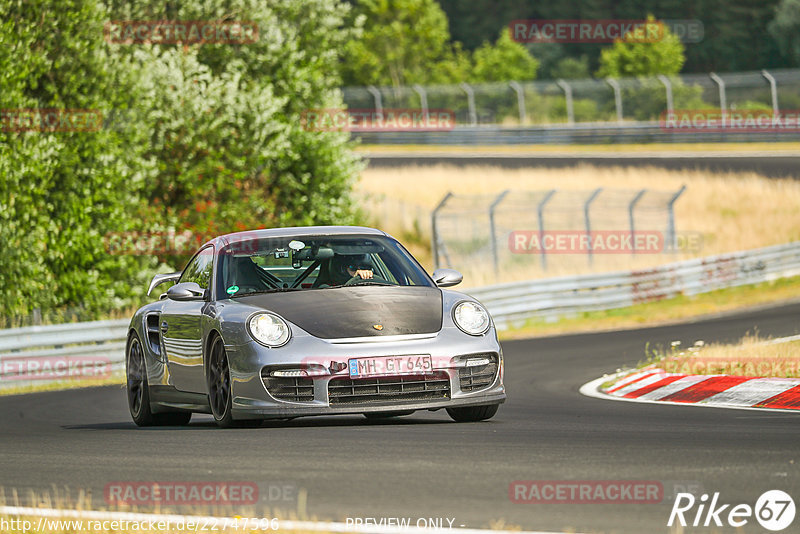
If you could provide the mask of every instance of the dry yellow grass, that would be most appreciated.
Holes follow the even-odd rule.
[[[463,194],[499,194],[502,190],[529,191],[556,189],[560,191],[590,191],[597,188],[635,190],[646,188],[664,191],[676,191],[684,184],[688,187],[674,206],[677,232],[702,236],[702,248],[675,254],[603,255],[596,255],[591,271],[597,272],[650,267],[689,258],[756,248],[800,240],[800,182],[787,179],[771,179],[752,173],[712,173],[704,171],[675,171],[656,168],[613,167],[609,168],[584,165],[569,169],[505,169],[494,167],[456,167],[443,165],[395,168],[374,168],[363,171],[357,190],[374,223],[401,238],[417,235],[417,246],[412,250],[429,269],[432,265],[430,254],[430,212],[448,191],[456,191]],[[489,259],[469,265],[452,265],[465,272],[465,285],[473,286],[515,280],[584,273],[590,271],[585,255],[551,255],[547,272],[541,269],[536,254],[514,267],[504,267],[499,277],[494,276]]]
[[[29,515],[18,515],[0,514],[0,534],[23,534],[34,532],[68,534],[83,532],[107,533],[116,532],[135,532],[145,534],[167,534],[191,531],[235,532],[240,533],[275,531],[270,520],[276,521],[279,529],[282,521],[318,521],[317,516],[309,516],[307,509],[307,490],[303,488],[298,489],[296,506],[286,508],[263,507],[259,511],[255,507],[210,504],[163,507],[156,505],[144,509],[134,506],[108,506],[90,490],[62,488],[53,485],[50,490],[34,492],[30,489],[19,492],[16,488],[7,489],[0,486],[0,506],[41,508],[48,510],[65,511],[68,515],[33,514]],[[150,528],[148,523],[151,519],[156,523],[163,519],[149,514],[187,516],[182,530],[176,521]],[[123,514],[105,518],[89,515],[80,515],[80,511],[99,512],[120,512]],[[223,518],[217,524],[191,518]],[[303,530],[290,530],[301,534]],[[317,530],[316,534],[326,534]]]
[[[736,344],[713,344],[705,345],[701,340],[684,350],[678,345],[673,345],[666,355],[662,356],[656,361],[655,366],[669,372],[686,374],[731,375],[759,377],[771,377],[796,378],[800,377],[800,341],[771,342],[754,334],[745,336]]]
[[[39,382],[34,381],[24,385],[5,387],[0,390],[0,396],[14,395],[37,392],[56,391],[71,389],[78,389],[113,385],[118,386],[122,389],[125,388],[126,380],[124,373],[115,373],[110,376],[103,378],[94,378],[67,380],[49,382],[45,381]]]

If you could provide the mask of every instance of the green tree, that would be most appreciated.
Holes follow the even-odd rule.
[[[684,47],[679,38],[669,31],[666,26],[662,25],[661,38],[649,41],[638,39],[631,33],[627,34],[623,39],[619,39],[610,47],[603,50],[600,59],[600,66],[596,74],[600,77],[610,77],[615,78],[622,77],[645,76],[661,74],[669,75],[679,73],[685,61]],[[647,16],[648,23],[657,23],[653,16]]]
[[[775,10],[775,18],[769,23],[768,28],[769,33],[775,40],[782,54],[795,66],[800,62],[800,0],[782,0]]]
[[[201,6],[154,7],[150,0],[122,4],[111,13],[113,19],[246,20],[256,23],[261,30],[257,41],[249,44],[114,46],[125,68],[140,71],[139,95],[130,104],[140,128],[151,133],[145,159],[158,162],[157,168],[150,169],[144,193],[159,222],[202,236],[259,227],[310,224],[346,224],[354,222],[356,212],[348,194],[360,166],[346,133],[305,131],[301,119],[307,110],[342,108],[338,52],[351,36],[343,21],[348,7],[334,0],[304,3],[284,0],[266,5],[256,0],[210,1]]]
[[[451,45],[447,18],[435,0],[359,0],[350,19],[353,26],[364,30],[360,36],[346,43],[342,71],[345,85],[387,85],[396,86],[416,84],[451,83],[463,80],[469,65],[468,56],[464,55],[459,45]]]
[[[77,306],[89,314],[128,303],[139,291],[143,268],[153,266],[152,259],[109,255],[103,246],[106,234],[134,229],[139,222],[136,215],[141,177],[137,172],[143,137],[135,132],[127,137],[106,128],[71,128],[64,125],[51,129],[22,131],[12,123],[17,110],[52,109],[59,117],[74,117],[72,110],[93,110],[99,113],[123,105],[123,97],[132,87],[132,74],[117,70],[102,41],[104,13],[94,0],[35,0],[28,2],[5,2],[0,8],[0,107],[6,116],[0,131],[0,233],[3,244],[0,253],[0,306],[8,317],[28,315],[36,307],[44,310]]]
[[[566,57],[557,62],[555,66],[551,69],[550,73],[551,79],[585,79],[590,78],[590,72],[588,58],[587,56],[581,56],[580,58]]]
[[[470,77],[473,82],[494,82],[520,80],[535,80],[539,63],[528,51],[523,45],[512,40],[508,30],[504,29],[494,44],[486,42],[473,53],[474,68]]]
[[[305,109],[342,108],[338,52],[351,36],[344,22],[348,7],[335,0],[308,2],[274,0],[267,6],[256,0],[211,0],[199,7],[143,0],[125,2],[94,0],[32,0],[0,3],[0,109],[5,110],[0,137],[0,305],[7,316],[21,316],[38,307],[44,312],[78,307],[86,318],[140,302],[146,278],[157,268],[157,258],[107,251],[108,238],[119,234],[186,230],[196,235],[267,226],[356,222],[357,211],[350,198],[350,187],[360,167],[347,133],[306,131],[300,120]],[[216,44],[138,45],[106,43],[102,29],[108,20],[254,20],[260,29],[258,41],[246,45]],[[106,118],[102,127],[81,131],[12,131],[8,111],[39,108],[95,110]],[[161,259],[181,268],[184,259],[166,254]]]
[[[775,8],[782,0],[642,0],[630,1],[608,0],[575,0],[568,2],[547,2],[527,0],[438,0],[448,16],[452,38],[462,43],[467,51],[475,50],[485,40],[494,38],[500,28],[507,27],[510,21],[520,19],[607,19],[639,20],[651,12],[660,20],[697,20],[702,22],[705,30],[701,40],[687,44],[684,72],[721,72],[793,66],[798,64],[780,54],[774,39],[770,38],[766,28],[775,15]],[[562,45],[568,56],[576,58],[586,54],[592,71],[596,70],[603,45],[579,43]],[[542,61],[540,77],[550,76],[551,64],[547,59],[546,43],[530,45],[536,58]]]

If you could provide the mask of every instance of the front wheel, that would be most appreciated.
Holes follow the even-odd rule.
[[[475,422],[489,419],[497,413],[499,406],[498,404],[480,406],[456,408],[447,408],[447,412],[454,421],[459,422]]]
[[[151,411],[149,391],[143,349],[137,334],[133,333],[129,338],[126,350],[126,373],[128,406],[133,420],[137,426],[180,426],[188,424],[191,418],[191,412],[172,412],[155,414]]]
[[[229,363],[222,338],[217,336],[214,341],[211,348],[208,366],[207,381],[209,401],[213,416],[217,424],[222,428],[243,427],[251,428],[260,426],[262,422],[260,419],[250,420],[234,420],[232,416],[232,393]]]

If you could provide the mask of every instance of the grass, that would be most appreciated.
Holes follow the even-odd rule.
[[[501,340],[508,340],[571,333],[637,328],[679,321],[705,315],[731,311],[752,306],[800,299],[800,276],[758,284],[718,290],[693,296],[683,296],[640,304],[624,308],[602,311],[586,312],[574,317],[566,317],[554,322],[549,322],[543,319],[532,319],[508,330],[499,333]]]
[[[569,229],[578,221],[564,220],[555,202],[571,202],[572,208],[588,192],[601,187],[605,189],[593,204],[596,229],[626,230],[625,207],[615,204],[621,199],[629,199],[642,188],[673,193],[686,184],[687,189],[674,205],[677,234],[690,235],[698,239],[697,245],[675,253],[637,254],[596,254],[591,267],[584,254],[550,255],[546,271],[542,266],[538,254],[511,254],[505,242],[500,244],[502,262],[500,272],[495,274],[489,254],[460,260],[453,254],[452,266],[465,273],[465,287],[566,275],[648,268],[679,260],[757,248],[800,240],[800,181],[788,179],[770,179],[754,173],[713,173],[697,170],[673,170],[654,168],[577,166],[570,169],[507,169],[480,166],[460,167],[441,165],[365,169],[356,188],[372,223],[401,239],[429,270],[433,265],[430,249],[430,213],[448,191],[466,195],[486,195],[480,204],[481,214],[464,215],[451,225],[452,239],[467,243],[488,235],[488,219],[484,214],[491,199],[504,190],[512,190],[504,202],[531,202],[514,193],[522,191],[545,191],[558,187],[559,193],[551,202],[553,211],[546,213],[552,229]],[[506,229],[531,230],[531,218],[524,214],[535,210],[531,207],[521,216],[505,216],[499,209],[499,226]],[[666,216],[643,223],[650,229],[663,232],[666,228]],[[639,217],[652,217],[645,206],[647,195],[642,201]],[[613,196],[611,190],[625,192],[622,196]],[[461,206],[470,203],[463,198]]]
[[[701,340],[696,341],[693,346],[683,349],[679,342],[675,342],[667,349],[659,348],[648,353],[647,363],[666,372],[696,375],[725,375],[757,377],[800,378],[800,341],[794,340],[787,341],[763,339],[756,333],[747,335],[735,344],[706,344]]]
[[[113,385],[118,385],[122,388],[125,384],[125,376],[121,374],[117,373],[108,377],[93,379],[69,380],[37,383],[34,381],[24,385],[0,388],[0,396],[16,395],[36,392],[57,391],[62,390]]]
[[[0,534],[26,534],[33,532],[68,534],[83,532],[108,533],[117,532],[133,532],[145,534],[158,534],[186,532],[228,532],[235,533],[277,531],[287,531],[302,534],[329,534],[315,525],[313,530],[304,529],[305,525],[296,525],[290,530],[287,522],[320,522],[320,518],[309,515],[307,510],[308,492],[302,488],[298,490],[296,505],[288,509],[266,507],[259,512],[247,507],[209,505],[205,506],[194,505],[150,510],[141,510],[134,507],[94,507],[91,491],[79,490],[76,495],[67,488],[60,489],[53,485],[51,490],[37,493],[30,489],[26,491],[22,500],[16,489],[7,490],[0,486],[0,506],[29,507],[62,510],[69,513],[76,510],[79,517],[48,517],[45,523],[41,515],[23,516],[0,514]],[[126,512],[136,514],[160,514],[192,517],[229,518],[228,522],[192,528],[187,522],[184,529],[158,527],[154,530],[148,527],[145,518],[140,516],[116,517],[129,523],[112,526],[110,520],[100,525],[93,519],[79,516],[80,511],[97,511]],[[501,519],[489,520],[486,528],[493,530],[522,530],[519,525],[511,524]],[[278,529],[270,528],[272,523],[262,522],[258,528],[245,528],[245,525],[253,525],[264,518],[277,518]],[[239,528],[233,528],[230,524],[235,519],[239,519]],[[347,515],[343,512],[338,521],[345,522]],[[25,520],[29,522],[24,529],[19,520]],[[151,517],[157,523],[158,517]],[[75,521],[83,521],[79,526]],[[134,525],[137,520],[142,525]],[[167,527],[178,526],[173,523]]]
[[[740,376],[761,377],[800,378],[800,341],[793,341],[774,343],[761,338],[756,333],[744,337],[736,344],[705,344],[700,340],[686,350],[681,349],[680,344],[675,344],[667,351],[655,352],[654,366],[670,373],[713,375],[719,374]]]
[[[74,511],[120,512],[138,514],[155,514],[208,517],[240,519],[239,528],[223,528],[223,522],[215,526],[200,526],[196,529],[159,528],[155,530],[148,528],[136,528],[132,524],[137,519],[129,519],[128,528],[123,525],[111,527],[111,520],[97,528],[94,519],[66,517],[51,517],[42,526],[42,530],[36,530],[40,520],[40,515],[22,516],[11,516],[7,514],[0,514],[0,534],[24,534],[37,531],[42,532],[67,534],[85,532],[109,533],[114,532],[134,532],[146,534],[176,533],[190,531],[239,532],[265,532],[264,525],[259,528],[243,528],[244,518],[249,518],[247,524],[254,525],[254,519],[271,518],[279,518],[286,521],[317,521],[317,517],[309,517],[307,511],[307,489],[298,489],[297,502],[287,509],[266,507],[259,512],[253,507],[230,505],[218,505],[212,502],[207,505],[175,505],[163,508],[158,505],[144,509],[134,506],[107,506],[103,504],[98,505],[98,496],[93,496],[91,491],[82,489],[77,491],[53,485],[50,490],[36,491],[29,489],[21,493],[15,488],[7,489],[0,486],[0,506],[27,507]],[[21,519],[29,521],[33,528],[13,528],[12,519]],[[75,520],[83,522],[81,526],[75,525]],[[99,495],[99,500],[103,502],[103,497]],[[152,518],[157,522],[159,518]]]

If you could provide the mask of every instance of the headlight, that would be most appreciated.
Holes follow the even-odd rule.
[[[252,316],[248,322],[248,329],[252,337],[260,343],[269,347],[278,347],[283,345],[288,342],[291,334],[290,328],[284,320],[275,314],[267,313],[259,313]]]
[[[484,333],[488,330],[490,323],[489,314],[482,306],[473,302],[466,301],[458,304],[454,309],[453,316],[455,324],[464,332],[471,335],[480,335]]]

